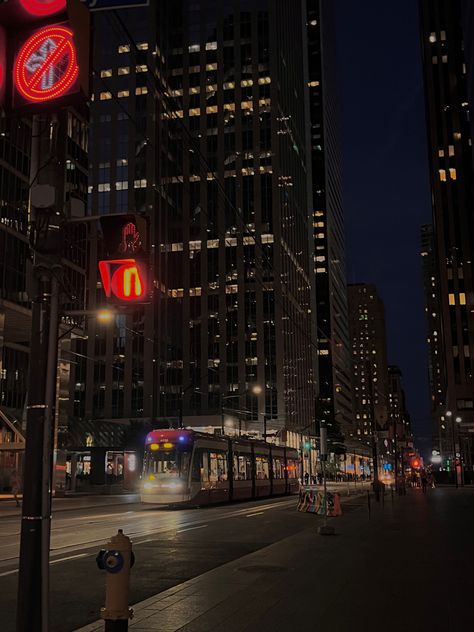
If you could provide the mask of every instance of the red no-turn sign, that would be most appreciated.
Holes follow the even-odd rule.
[[[32,35],[22,46],[16,59],[14,67],[14,80],[17,91],[27,100],[34,102],[43,102],[55,99],[67,93],[77,79],[79,71],[75,46],[73,40],[73,31],[65,26],[52,25],[44,27]]]

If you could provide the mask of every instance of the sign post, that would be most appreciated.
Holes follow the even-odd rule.
[[[334,527],[328,525],[327,522],[328,512],[326,470],[326,464],[328,455],[327,438],[327,428],[325,423],[323,420],[320,424],[320,458],[322,466],[324,502],[324,524],[320,526],[318,531],[320,535],[334,535],[335,533]]]

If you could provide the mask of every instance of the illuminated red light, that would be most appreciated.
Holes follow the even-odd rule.
[[[66,0],[19,0],[20,3],[25,10],[30,14],[36,16],[45,16],[52,15],[66,9]]]
[[[108,298],[114,297],[124,301],[137,301],[145,298],[147,290],[146,285],[146,281],[142,266],[139,265],[135,259],[118,259],[118,260],[99,261],[99,270],[105,294]]]
[[[45,102],[59,97],[67,93],[77,78],[79,70],[73,38],[72,30],[64,26],[53,25],[44,27],[32,35],[23,45],[20,50],[14,65],[14,80],[17,89],[24,98],[33,102]]]

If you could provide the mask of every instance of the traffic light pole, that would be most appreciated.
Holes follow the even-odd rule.
[[[42,576],[41,586],[42,600],[42,632],[48,632],[49,614],[49,568],[50,546],[53,478],[53,462],[55,423],[55,409],[58,349],[59,311],[59,283],[54,271],[60,272],[61,266],[54,266],[51,270],[50,283],[51,292],[50,305],[49,331],[45,395],[45,412],[43,432],[43,468],[42,491]]]
[[[53,213],[52,209],[40,209],[35,207],[34,197],[30,201],[32,223],[30,237],[33,254],[31,286],[32,302],[32,321],[28,383],[25,456],[17,608],[17,632],[49,632],[49,564],[51,521],[51,504],[53,481],[53,464],[59,316],[59,296],[60,252],[49,223]],[[42,138],[40,117],[34,116],[32,127],[32,139],[30,188],[36,184],[40,170],[40,156],[52,155],[54,135]],[[56,183],[54,168],[47,175],[42,171],[47,182]]]
[[[43,512],[45,480],[43,471],[45,460],[45,436],[47,432],[47,418],[50,413],[47,409],[46,394],[49,342],[51,330],[50,314],[51,302],[51,272],[44,266],[36,264],[33,270],[34,297],[32,301],[32,326],[30,350],[25,458],[19,568],[19,574],[17,608],[17,632],[43,632],[48,629],[47,597],[45,601],[41,588],[45,564],[49,564],[49,559],[44,560],[44,532],[48,515]]]

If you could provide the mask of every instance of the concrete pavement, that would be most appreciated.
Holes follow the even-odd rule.
[[[310,515],[307,529],[173,587],[134,606],[135,616],[129,627],[135,632],[209,632],[218,631],[232,632],[343,631],[348,629],[367,632],[396,632],[412,629],[428,629],[432,632],[452,632],[473,629],[474,549],[472,534],[474,527],[474,491],[470,489],[432,489],[425,495],[419,490],[410,490],[406,497],[385,498],[385,505],[373,505],[370,521],[365,502],[353,500],[357,510],[331,522],[337,530],[337,536],[317,536],[316,530],[322,519]],[[103,622],[83,627],[80,632],[103,630]]]

